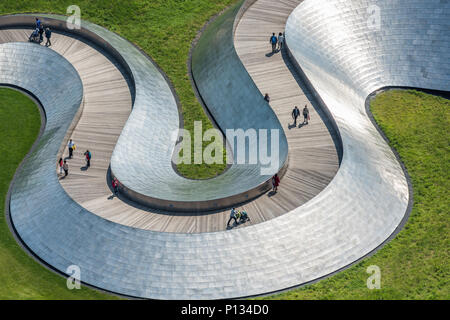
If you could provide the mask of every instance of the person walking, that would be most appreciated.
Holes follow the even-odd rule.
[[[92,155],[90,151],[88,150],[87,149],[85,153],[84,153],[86,160],[86,167],[89,168],[90,166],[90,161],[92,157]]]
[[[41,23],[39,27],[39,43],[42,43],[43,42],[43,38],[44,28],[43,24]]]
[[[295,106],[292,112],[292,116],[294,120],[294,126],[296,126],[297,119],[300,114],[300,112],[297,106]]]
[[[283,33],[280,32],[278,36],[278,51],[281,51],[283,47],[284,43],[284,37]]]
[[[273,34],[270,38],[270,42],[272,46],[272,53],[275,53],[276,52],[277,44],[278,39],[277,38],[274,32]]]
[[[40,19],[37,17],[35,18],[36,24],[36,28],[39,29],[40,29],[41,23]]]
[[[52,32],[48,26],[45,30],[46,43],[45,45],[46,47],[51,46],[51,40],[50,40]]]
[[[229,223],[232,222],[230,221],[234,219],[235,224],[237,224],[236,213],[237,213],[235,208],[232,208],[231,212],[230,213],[230,217],[227,223],[227,228],[229,228]]]
[[[304,124],[308,124],[309,119],[310,121],[309,108],[308,110],[307,106],[306,104],[303,110],[304,121],[303,122]]]
[[[264,97],[264,100],[268,102],[269,103],[270,102],[270,98],[267,92]]]
[[[280,183],[280,180],[277,174],[275,174],[272,178],[272,184],[273,188],[272,190],[275,194],[277,191],[277,189]]]
[[[59,169],[59,174],[63,175],[61,174],[63,174],[63,169],[64,171],[63,167],[64,163],[63,164],[63,160],[61,157],[58,162],[59,167],[60,171]]]
[[[112,181],[113,191],[114,189],[114,193],[117,197],[119,191],[118,186],[119,184],[117,178],[114,178]]]
[[[68,144],[69,158],[70,160],[73,156],[73,152],[76,148],[75,144],[71,138]]]
[[[68,174],[69,168],[68,164],[66,160],[64,160],[63,169],[65,173],[64,177],[66,177]]]

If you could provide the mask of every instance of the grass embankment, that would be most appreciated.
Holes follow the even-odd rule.
[[[371,109],[377,122],[390,141],[390,145],[397,150],[409,173],[413,185],[414,203],[409,220],[404,228],[392,241],[370,258],[334,276],[311,285],[271,297],[273,299],[450,299],[450,266],[449,255],[450,199],[449,195],[450,185],[450,100],[412,90],[392,90],[379,95],[371,102]],[[365,270],[371,265],[378,265],[381,270],[381,289],[368,290],[366,286],[368,275]]]
[[[174,86],[181,103],[185,130],[189,130],[193,138],[194,121],[202,121],[203,132],[210,129],[212,125],[195,96],[188,76],[187,63],[188,55],[191,43],[202,26],[213,16],[237,0],[191,0],[187,1],[171,0],[129,0],[125,1],[113,0],[80,0],[75,3],[80,7],[82,19],[91,21],[119,34],[137,45],[153,58],[169,77]],[[0,15],[28,12],[67,14],[67,8],[74,3],[70,0],[17,0],[17,1],[0,1]],[[202,164],[196,165],[181,164],[177,166],[179,172],[186,177],[194,179],[204,179],[219,175],[226,167],[225,159],[223,164]],[[205,147],[211,142],[204,142]],[[192,151],[192,160],[194,155]]]
[[[79,290],[68,290],[66,286],[66,280],[43,267],[31,258],[16,242],[9,230],[5,217],[4,206],[9,185],[18,166],[30,149],[38,135],[40,126],[40,116],[37,108],[33,101],[21,93],[10,89],[0,88],[0,155],[0,214],[1,218],[0,225],[0,299],[101,299],[114,298],[113,296],[105,294],[83,287]]]

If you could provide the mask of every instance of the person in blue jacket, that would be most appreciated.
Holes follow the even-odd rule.
[[[275,53],[277,48],[277,44],[278,40],[274,32],[273,34],[270,38],[270,42],[272,46],[272,53]]]

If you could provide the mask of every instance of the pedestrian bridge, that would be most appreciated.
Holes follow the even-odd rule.
[[[233,7],[209,25],[192,55],[192,74],[198,93],[219,127],[280,129],[281,162],[277,170],[284,174],[279,195],[267,197],[267,176],[260,176],[258,166],[231,166],[222,176],[206,181],[192,181],[181,177],[172,169],[171,158],[180,121],[177,102],[169,83],[152,61],[136,47],[114,33],[84,21],[80,30],[68,29],[63,16],[39,15],[56,31],[51,49],[25,42],[34,19],[27,15],[4,16],[0,18],[0,83],[21,88],[34,95],[45,111],[46,124],[37,146],[17,174],[11,188],[9,212],[13,229],[31,253],[62,274],[73,264],[80,266],[83,283],[128,296],[161,299],[205,299],[245,297],[273,292],[307,283],[334,273],[369,255],[397,232],[407,218],[411,197],[406,176],[398,160],[370,119],[366,109],[366,99],[373,92],[386,86],[408,86],[447,91],[450,77],[448,30],[450,10],[448,3],[418,1],[381,1],[381,29],[375,30],[366,20],[368,2],[359,0],[347,1],[282,1],[256,0]],[[79,160],[70,163],[70,179],[58,180],[54,165],[70,136],[81,150],[94,140],[92,169],[78,173]],[[257,223],[227,231],[217,228],[217,224],[226,225],[227,206],[241,202]],[[311,105],[311,125],[296,129],[290,126],[289,114],[293,103]],[[268,57],[268,34],[285,29],[288,51]],[[111,193],[106,182],[109,169],[125,186],[126,198],[107,199]],[[40,85],[39,78],[53,84],[51,91]],[[263,99],[262,92],[271,92],[270,106]],[[40,63],[29,63],[38,55]]]

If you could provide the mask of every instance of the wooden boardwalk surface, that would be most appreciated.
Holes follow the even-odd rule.
[[[290,62],[285,51],[278,52],[272,55],[269,39],[273,33],[283,32],[288,16],[302,0],[259,0],[246,11],[237,27],[234,42],[239,57],[262,94],[268,93],[271,99],[269,103],[277,115],[285,131],[289,147],[289,167],[277,195],[272,197],[273,201],[289,202],[293,205],[301,205],[316,195],[325,188],[337,172],[339,165],[338,153],[332,136],[335,132],[329,130],[328,120],[323,113]],[[298,126],[303,120],[302,114],[297,121],[297,126],[294,128],[291,113],[294,106],[298,106],[301,112],[306,103],[310,111],[310,121],[308,125]]]
[[[127,83],[119,69],[99,51],[83,42],[65,35],[53,33],[51,49],[59,53],[72,63],[82,79],[84,90],[84,108],[80,119],[71,136],[77,146],[73,159],[68,160],[70,168],[68,177],[59,181],[70,196],[83,207],[95,214],[116,223],[154,231],[192,233],[221,231],[226,229],[226,223],[229,217],[229,210],[205,214],[177,214],[150,209],[131,202],[126,199],[114,197],[108,185],[107,176],[111,155],[117,140],[132,109],[131,98]],[[289,167],[276,195],[270,196],[266,194],[239,208],[248,211],[251,220],[239,228],[269,220],[285,213],[301,205],[319,193],[331,180],[338,168],[337,153],[331,137],[325,125],[315,110],[311,108],[311,124],[300,128],[289,128],[291,121],[290,115],[293,104],[297,104],[300,109],[306,102],[311,107],[311,101],[300,80],[291,73],[292,67],[285,64],[280,53],[269,58],[265,55],[269,51],[268,36],[271,32],[283,31],[286,18],[299,1],[280,1],[260,0],[245,13],[236,33],[236,45],[238,53],[249,72],[262,92],[269,92],[272,99],[271,104],[284,126],[288,138],[290,157]],[[12,29],[0,31],[0,43],[27,40],[31,30]],[[85,163],[83,154],[88,148],[92,153],[91,168],[84,170]],[[277,15],[269,14],[273,2],[278,4]],[[67,148],[64,148],[64,157],[68,156]]]

